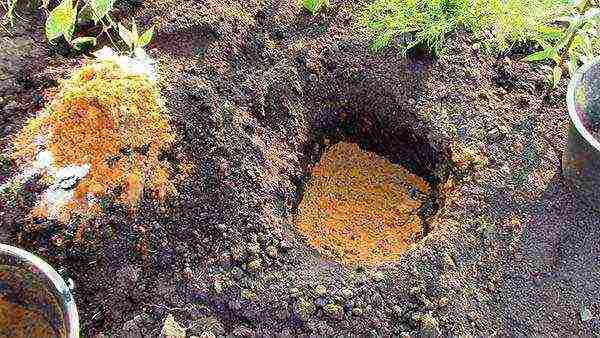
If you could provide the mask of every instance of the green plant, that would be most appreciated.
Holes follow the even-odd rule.
[[[110,13],[114,6],[116,0],[62,0],[57,6],[48,12],[45,24],[45,31],[47,39],[51,42],[61,37],[63,37],[74,49],[81,50],[89,46],[97,45],[97,38],[104,33],[108,38],[115,49],[121,50],[112,38],[111,32],[117,32],[119,36],[127,46],[129,51],[143,47],[149,43],[153,35],[154,28],[152,27],[139,36],[137,32],[137,27],[133,23],[131,31],[124,28],[120,23],[118,24],[111,18]],[[90,20],[102,27],[101,33],[97,36],[75,36],[76,27],[78,19],[84,21]],[[7,23],[14,26],[15,8],[18,0],[3,0],[2,7],[5,7],[6,13],[2,19],[2,23]],[[42,6],[47,12],[49,4],[48,0],[42,0]]]
[[[106,33],[110,37],[107,32],[110,27],[115,25],[108,13],[113,9],[114,0],[90,0],[84,1],[82,6],[78,9],[79,0],[75,5],[72,0],[62,0],[59,5],[49,12],[45,25],[46,37],[50,42],[62,36],[76,49],[81,49],[90,44],[95,46],[97,39],[96,37],[84,36],[73,39],[73,35],[77,21],[78,11],[80,15],[87,13],[96,24],[101,24],[103,27],[102,33]]]
[[[492,52],[502,52],[511,48],[515,45],[537,41],[542,36],[554,38],[560,33],[560,28],[552,24],[568,0],[476,0],[473,9],[473,15],[476,20],[472,28],[474,32],[480,36],[484,46]]]
[[[17,0],[5,0],[0,3],[2,8],[6,11],[4,15],[0,21],[0,25],[2,25],[8,22],[11,26],[14,25],[14,19],[15,15],[14,14],[17,2]]]
[[[50,42],[51,41],[62,36],[68,41],[72,41],[72,36],[74,32],[77,15],[77,9],[74,5],[72,0],[63,0],[60,4],[51,11],[48,16],[45,24],[46,36]]]
[[[366,7],[360,18],[360,23],[374,37],[372,49],[378,51],[388,46],[395,37],[400,36],[400,44],[402,54],[416,46],[422,45],[432,50],[435,55],[440,52],[447,34],[454,31],[468,20],[470,0],[378,0]]]
[[[5,174],[9,173],[13,165],[13,163],[11,159],[7,156],[3,154],[0,154],[0,174]]]
[[[329,0],[301,0],[302,2],[303,7],[309,11],[312,15],[316,15],[317,12],[323,8],[327,7],[331,4]]]
[[[600,54],[600,3],[596,0],[584,0],[576,3],[568,7],[563,14],[567,16],[559,18],[557,22],[564,22],[568,23],[568,28],[560,33],[559,37],[554,41],[549,41],[543,37],[537,40],[543,49],[528,56],[524,59],[531,62],[540,61],[551,61],[555,64],[551,69],[552,84],[555,88],[563,75],[563,67],[565,64],[572,75],[580,65],[586,63],[596,56]]]
[[[377,0],[365,6],[359,18],[359,25],[373,38],[372,49],[379,50],[386,47],[395,39],[400,46],[403,53],[417,46],[428,48],[435,54],[439,54],[443,49],[447,35],[462,29],[472,32],[487,50],[495,52],[505,51],[517,43],[535,41],[538,35],[550,32],[555,29],[547,24],[553,16],[566,0]]]
[[[138,33],[138,29],[136,23],[132,19],[132,26],[131,31],[126,29],[120,22],[118,25],[118,29],[119,35],[123,41],[127,44],[131,52],[135,51],[136,49],[145,47],[151,40],[153,36],[155,28],[151,27],[147,30],[140,36]]]

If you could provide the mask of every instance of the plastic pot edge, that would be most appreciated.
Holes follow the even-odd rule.
[[[66,293],[70,296],[70,300],[65,302],[65,305],[68,317],[68,321],[67,326],[69,330],[68,335],[69,338],[79,338],[79,318],[77,308],[74,300],[69,288],[61,276],[47,263],[42,259],[35,255],[25,250],[15,247],[0,243],[0,253],[5,253],[19,257],[33,266],[41,270],[44,275],[49,279],[59,293]]]
[[[600,153],[600,142],[594,138],[583,124],[576,110],[575,96],[577,87],[583,76],[589,69],[596,66],[600,68],[600,57],[596,57],[590,62],[580,67],[577,71],[571,78],[568,84],[566,96],[567,106],[571,123],[573,124],[577,131],[596,151]]]

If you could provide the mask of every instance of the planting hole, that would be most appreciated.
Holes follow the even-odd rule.
[[[442,163],[443,154],[409,128],[391,124],[386,126],[375,117],[355,117],[350,120],[344,119],[338,128],[325,128],[321,133],[319,144],[323,145],[319,159],[310,166],[309,178],[304,182],[303,195],[297,210],[296,226],[307,242],[324,255],[346,264],[371,266],[398,260],[401,255],[428,232],[427,220],[434,214],[440,202],[437,189],[442,179],[435,174]]]

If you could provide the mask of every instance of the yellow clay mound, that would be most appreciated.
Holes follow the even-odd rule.
[[[331,256],[345,263],[371,266],[398,259],[420,235],[422,226],[417,210],[423,204],[423,199],[430,191],[428,184],[421,178],[412,174],[402,166],[396,165],[373,153],[361,150],[358,145],[351,143],[338,143],[329,149],[322,157],[320,162],[313,171],[298,210],[297,227],[310,244],[326,255]]]
[[[158,198],[164,198],[175,190],[171,179],[170,164],[160,156],[176,139],[163,110],[156,85],[143,76],[126,73],[115,63],[106,60],[84,66],[69,79],[61,84],[60,92],[40,116],[32,119],[14,141],[14,157],[20,163],[31,163],[41,150],[51,150],[56,168],[90,164],[90,172],[77,184],[73,201],[66,206],[62,212],[66,218],[75,213],[96,213],[100,208],[98,199],[119,191],[123,191],[117,198],[129,207],[135,207],[140,200],[143,190],[151,191]],[[43,204],[36,212],[45,213]]]

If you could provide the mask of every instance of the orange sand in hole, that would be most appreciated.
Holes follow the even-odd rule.
[[[429,185],[421,178],[412,174],[402,166],[393,164],[384,158],[371,152],[361,150],[358,145],[351,143],[338,143],[324,153],[319,164],[314,168],[298,210],[297,227],[310,244],[326,255],[331,256],[345,263],[373,266],[379,263],[396,260],[420,235],[423,226],[417,212],[430,190]]]

